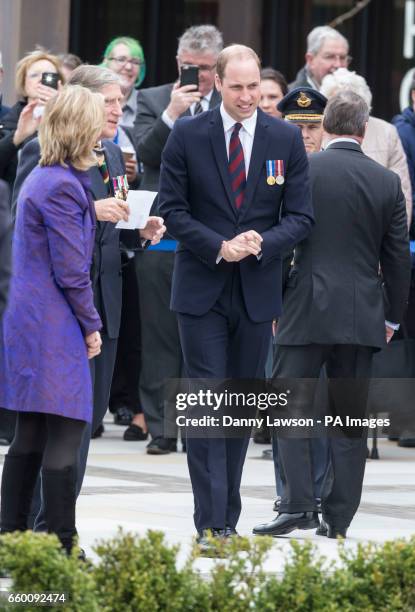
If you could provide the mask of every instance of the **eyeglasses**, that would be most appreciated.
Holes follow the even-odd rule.
[[[350,55],[344,54],[327,53],[322,55],[322,59],[329,62],[332,62],[337,60],[343,64],[347,65],[348,66],[351,62],[353,58]]]
[[[181,68],[187,69],[188,67],[196,65],[198,68],[200,73],[201,72],[210,72],[214,70],[216,68],[216,64],[211,65],[207,65],[203,64],[202,65],[194,64],[188,64],[184,63],[186,64],[181,64]]]
[[[28,79],[37,79],[41,78],[43,73],[41,72],[30,72],[32,73],[28,73],[27,76]]]
[[[130,58],[123,56],[119,56],[121,57],[111,57],[107,60],[115,63],[118,64],[119,68],[129,63],[135,67],[140,67],[142,66],[144,62],[140,59],[136,58]]]

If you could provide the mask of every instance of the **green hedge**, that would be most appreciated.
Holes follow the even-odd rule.
[[[63,592],[68,593],[68,602],[56,609],[76,612],[246,612],[250,610],[265,612],[281,611],[294,612],[376,612],[415,611],[415,537],[409,541],[397,540],[380,545],[368,544],[351,549],[338,542],[340,563],[329,563],[310,543],[300,544],[293,540],[283,576],[279,577],[264,571],[264,561],[273,542],[267,538],[237,539],[229,544],[218,544],[222,558],[214,562],[209,577],[202,577],[194,565],[198,555],[196,546],[182,568],[177,565],[178,546],[167,545],[161,532],[150,531],[143,537],[121,531],[113,538],[99,543],[95,549],[100,561],[95,564],[78,562],[76,552],[69,558],[62,553],[56,537],[28,532],[4,535],[0,539],[0,571],[11,576],[14,593]],[[0,601],[0,610],[39,610],[39,606],[8,604],[4,596]]]

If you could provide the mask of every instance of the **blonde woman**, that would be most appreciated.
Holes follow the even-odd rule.
[[[92,418],[92,386],[88,360],[99,354],[101,321],[94,306],[90,275],[96,221],[94,205],[88,191],[88,169],[97,163],[92,149],[104,128],[104,97],[79,86],[64,87],[46,106],[44,117],[39,129],[41,161],[24,183],[19,196],[13,248],[13,270],[8,308],[4,318],[4,363],[0,365],[0,405],[18,412],[16,434],[5,460],[1,488],[1,533],[25,529],[35,483],[41,468],[47,530],[57,534],[65,550],[70,552],[75,534],[76,468],[77,456],[86,424]]]
[[[35,135],[40,123],[41,113],[36,112],[36,107],[42,107],[57,94],[57,89],[64,80],[59,59],[54,55],[42,50],[36,50],[25,55],[17,64],[15,82],[16,92],[19,99],[2,119],[0,139],[0,178],[6,180],[12,189],[16,173],[17,161],[17,153],[27,140]],[[45,73],[57,75],[50,80],[50,86],[42,84],[42,75]]]

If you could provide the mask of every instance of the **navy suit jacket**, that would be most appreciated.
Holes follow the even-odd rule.
[[[174,267],[171,306],[174,311],[202,316],[214,305],[235,265],[239,266],[243,296],[249,317],[255,322],[264,322],[278,316],[281,311],[282,255],[308,235],[313,223],[313,218],[308,173],[308,162],[299,128],[270,117],[258,109],[258,115],[243,206],[236,210],[228,170],[228,163],[223,124],[219,107],[195,117],[177,120],[163,152],[160,182],[160,213],[164,217],[168,232],[179,241]],[[250,229],[256,230],[263,238],[261,259],[249,256],[236,265],[222,260],[216,263],[222,242]],[[267,184],[266,159],[284,161],[285,181],[282,186]]]

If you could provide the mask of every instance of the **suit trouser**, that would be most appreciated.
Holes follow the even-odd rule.
[[[126,255],[122,253],[122,275],[123,279],[122,292],[122,307],[120,328],[117,347],[117,352],[111,386],[109,405],[110,411],[114,413],[117,408],[124,406],[128,408],[135,414],[141,412],[139,393],[139,384],[141,364],[141,348],[138,286],[135,269],[134,257],[129,259]]]
[[[226,378],[263,378],[270,337],[271,322],[253,323],[249,318],[246,311],[240,285],[239,269],[236,265],[218,301],[205,315],[199,316],[184,314],[178,314],[179,329],[183,352],[186,374],[189,378],[216,379],[222,380]],[[228,526],[235,527],[241,511],[240,485],[245,457],[249,440],[248,435],[241,438],[187,438],[187,459],[194,497],[194,520],[197,531],[208,528],[224,528]]]
[[[93,386],[93,394],[94,400],[92,424],[87,423],[83,435],[80,447],[77,468],[76,494],[78,496],[81,490],[86,468],[87,461],[91,437],[91,433],[95,431],[102,422],[108,407],[110,388],[116,355],[117,343],[117,339],[109,338],[105,333],[101,333],[102,343],[100,355],[89,361]],[[46,529],[43,500],[41,496],[41,490],[40,481],[38,481],[33,498],[31,515],[35,517],[34,526],[34,531],[42,531]]]
[[[322,498],[323,485],[329,486],[330,482],[329,470],[330,466],[329,461],[329,446],[328,439],[325,435],[320,437],[314,437],[310,439],[310,449],[313,469],[314,483],[314,495],[317,500]],[[323,417],[327,413],[328,399],[326,390],[327,388],[327,378],[324,368],[320,373],[319,380],[317,384],[314,404],[315,410],[319,417]],[[284,483],[281,477],[281,468],[279,464],[278,447],[278,438],[273,431],[272,440],[272,446],[277,496],[283,497],[284,493]],[[273,353],[274,359],[278,350],[278,345],[275,345]]]
[[[170,309],[171,281],[172,277],[175,253],[167,251],[147,251],[137,252],[135,258],[136,271],[139,290],[142,360],[140,378],[140,401],[149,431],[153,439],[157,437],[164,437],[165,383],[170,378],[177,379],[181,377],[183,361],[178,332],[176,315]]]
[[[323,345],[312,344],[303,346],[279,346],[273,376],[281,378],[302,378],[315,379],[312,385],[308,380],[304,388],[305,392],[300,395],[297,406],[304,417],[313,416],[312,409],[317,382],[321,368],[326,363],[329,394],[329,409],[332,416],[362,418],[366,416],[367,399],[373,351],[371,347],[348,345]],[[351,522],[360,502],[365,467],[367,447],[367,432],[363,429],[349,429],[343,428],[343,432],[333,432],[329,439],[329,453],[331,464],[333,481],[329,492],[323,489],[322,510],[323,518],[330,524],[340,527],[347,527]],[[312,457],[310,439],[278,437],[279,460],[282,470],[282,477],[285,487],[284,495],[281,501],[280,512],[293,513],[307,511],[316,511]]]

